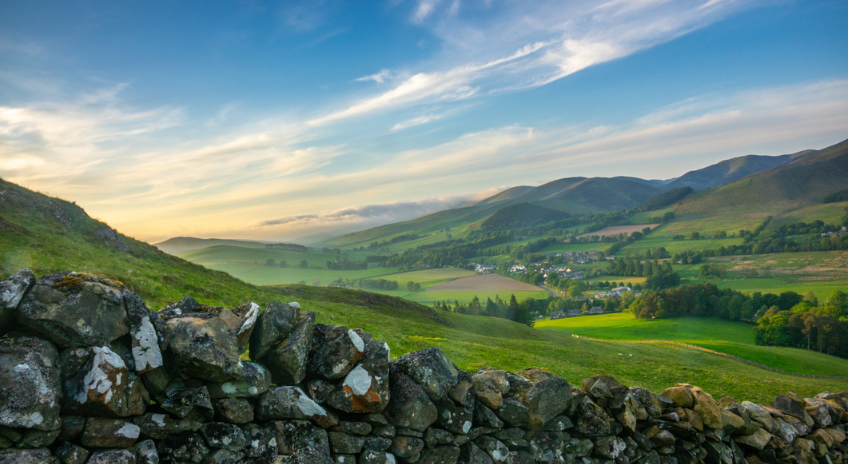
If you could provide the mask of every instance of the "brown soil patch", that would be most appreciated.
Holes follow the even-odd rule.
[[[630,234],[633,232],[641,232],[646,227],[650,227],[652,230],[662,224],[645,224],[641,225],[613,226],[602,229],[598,231],[579,235],[578,237],[605,236],[617,236],[622,233]]]
[[[499,275],[495,274],[487,274],[460,278],[428,288],[424,291],[482,291],[486,290],[511,291],[537,291],[542,290],[541,288]]]

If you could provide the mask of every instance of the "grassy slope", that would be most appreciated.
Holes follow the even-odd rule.
[[[848,360],[838,358],[807,350],[779,347],[766,347],[754,345],[753,333],[750,325],[709,318],[687,318],[656,320],[639,320],[627,313],[614,314],[543,321],[536,322],[538,328],[561,331],[601,339],[629,341],[652,340],[668,340],[691,344],[738,356],[787,371],[806,374],[848,376]]]
[[[826,390],[845,390],[848,383],[804,379],[774,374],[716,356],[673,346],[579,340],[560,333],[533,329],[504,320],[449,314],[443,314],[453,325],[449,328],[434,322],[412,304],[399,300],[381,299],[365,292],[299,286],[255,287],[229,276],[165,254],[150,246],[122,236],[132,253],[118,253],[100,240],[92,239],[90,233],[105,226],[89,218],[72,204],[29,192],[16,186],[0,181],[0,191],[5,192],[0,206],[0,279],[27,265],[39,274],[69,269],[99,273],[123,282],[142,296],[151,308],[156,309],[190,294],[205,303],[232,306],[251,300],[263,305],[275,300],[300,301],[307,310],[317,311],[319,322],[363,328],[389,343],[394,358],[406,352],[438,345],[462,368],[472,370],[484,364],[514,370],[544,365],[574,383],[591,375],[610,374],[631,385],[642,385],[656,391],[678,382],[689,382],[700,385],[717,396],[730,395],[758,401],[767,401],[791,388],[806,396]],[[55,218],[56,214],[67,216],[66,225],[60,224]]]

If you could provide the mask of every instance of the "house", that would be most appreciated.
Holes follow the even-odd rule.
[[[523,265],[513,265],[510,270],[510,272],[515,273],[522,273],[526,272],[526,267]]]
[[[594,315],[597,314],[602,314],[603,312],[603,308],[599,306],[594,306],[589,312],[588,314]]]
[[[489,264],[476,264],[475,269],[478,272],[485,274],[489,274],[493,272],[496,268],[496,266]]]
[[[609,292],[596,292],[595,297],[597,299],[603,299],[608,297],[611,296]]]
[[[582,310],[578,309],[567,310],[566,315],[568,317],[572,317],[581,316],[582,314]]]
[[[610,290],[609,295],[612,297],[618,298],[622,296],[623,293],[631,291],[631,288],[626,286],[622,286],[624,287],[617,287]]]
[[[563,311],[552,311],[550,315],[550,320],[554,320],[563,318],[565,315]]]

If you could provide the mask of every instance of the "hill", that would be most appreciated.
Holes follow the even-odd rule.
[[[176,254],[188,251],[201,249],[213,246],[234,246],[248,248],[264,248],[266,243],[239,240],[225,239],[205,239],[189,237],[175,237],[153,245],[161,250],[171,254]]]
[[[722,185],[744,177],[784,165],[799,157],[809,153],[814,150],[807,150],[790,155],[772,156],[748,155],[725,160],[713,165],[697,170],[690,171],[665,185],[669,189],[683,187],[691,187],[695,190],[702,190]]]
[[[518,203],[520,204],[511,205],[501,209],[481,223],[481,228],[498,228],[507,227],[515,225],[530,225],[554,221],[567,218],[571,216],[570,214],[529,203]]]
[[[791,377],[753,368],[741,362],[711,354],[674,346],[634,344],[627,342],[600,342],[576,339],[565,334],[538,330],[506,320],[441,312],[410,302],[360,291],[322,287],[249,285],[224,273],[210,270],[167,254],[152,246],[132,239],[91,218],[75,204],[36,193],[0,179],[0,278],[6,278],[20,268],[29,267],[38,275],[70,269],[98,274],[119,281],[139,294],[152,309],[158,309],[189,294],[203,303],[233,307],[246,301],[254,301],[263,307],[272,301],[299,301],[305,309],[318,312],[317,322],[363,328],[389,344],[393,358],[414,350],[438,345],[461,368],[472,371],[486,365],[512,370],[542,365],[573,383],[593,375],[613,375],[629,385],[637,385],[656,390],[680,382],[694,383],[720,396],[727,395],[759,401],[769,401],[775,396],[791,389],[808,396],[826,390],[845,390],[848,383]]]

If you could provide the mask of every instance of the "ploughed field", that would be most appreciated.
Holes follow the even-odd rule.
[[[685,318],[646,320],[636,319],[629,312],[538,321],[535,328],[571,333],[580,336],[633,343],[656,344],[655,340],[666,340],[694,345],[732,355],[789,372],[803,374],[848,377],[848,360],[804,349],[755,345],[753,327],[747,324],[710,318]]]

